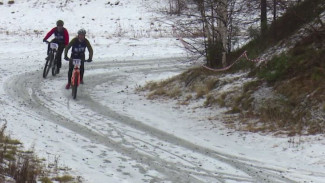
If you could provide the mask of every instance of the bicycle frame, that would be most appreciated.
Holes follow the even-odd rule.
[[[53,43],[47,42],[49,45],[50,43],[49,48],[50,48],[49,51],[48,60],[46,61],[43,73],[43,78],[46,78],[48,74],[50,69],[52,68],[52,75],[55,76],[56,74],[56,69],[57,65],[56,56],[59,46],[57,43]]]

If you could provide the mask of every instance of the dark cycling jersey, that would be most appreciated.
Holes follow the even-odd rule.
[[[93,51],[91,46],[88,40],[85,37],[84,41],[80,41],[77,36],[76,38],[72,39],[70,43],[66,46],[65,51],[65,56],[67,56],[68,50],[72,47],[71,53],[71,57],[74,58],[83,58],[85,53],[86,48],[88,49],[89,55],[89,59],[92,60]]]

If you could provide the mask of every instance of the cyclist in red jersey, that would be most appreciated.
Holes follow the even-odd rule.
[[[57,26],[51,29],[46,35],[43,40],[45,42],[50,37],[54,34],[54,39],[50,41],[56,43],[59,45],[59,46],[56,58],[57,60],[57,69],[56,73],[58,74],[60,71],[60,70],[62,63],[62,54],[65,47],[69,42],[69,34],[66,28],[63,27],[64,23],[62,20],[58,20],[56,23]],[[48,47],[48,52],[46,53],[49,53],[49,49]]]

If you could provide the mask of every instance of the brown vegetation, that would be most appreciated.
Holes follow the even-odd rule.
[[[24,151],[22,144],[18,140],[14,140],[9,137],[5,135],[6,121],[5,124],[1,127],[0,132],[0,182],[13,183],[34,183],[38,181],[44,183],[52,183],[52,181],[57,181],[61,183],[76,183],[81,181],[76,179],[69,175],[57,176],[62,173],[57,168],[55,171],[50,169],[50,167],[46,167],[44,160],[38,159],[32,150]],[[56,167],[59,165],[55,165]],[[49,178],[54,177],[55,178]]]

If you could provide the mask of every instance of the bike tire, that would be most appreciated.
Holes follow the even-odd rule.
[[[77,95],[78,81],[78,77],[74,77],[74,85],[72,87],[72,93],[73,99],[76,99]]]
[[[49,57],[45,64],[43,72],[43,78],[46,78],[48,74],[51,67],[52,57],[54,56],[50,55],[49,56]]]
[[[56,75],[57,65],[56,55],[54,52],[53,57],[53,59],[52,64],[53,62],[52,67],[52,76],[55,76]]]

